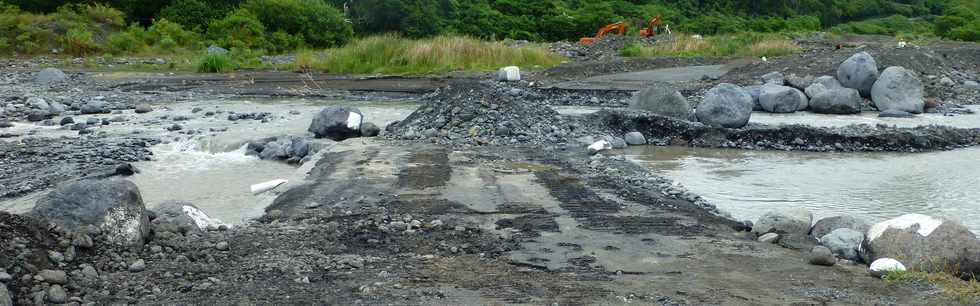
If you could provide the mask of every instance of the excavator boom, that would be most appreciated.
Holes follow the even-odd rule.
[[[658,28],[660,27],[662,20],[662,16],[657,16],[648,20],[647,27],[640,30],[640,35],[644,37],[653,36],[659,34]]]
[[[611,24],[607,25],[602,28],[596,33],[595,37],[585,37],[580,39],[580,42],[585,43],[590,43],[603,36],[608,32],[616,30],[618,35],[625,35],[625,22],[618,22]]]

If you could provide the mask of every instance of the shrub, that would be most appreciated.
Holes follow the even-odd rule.
[[[132,53],[136,53],[140,52],[146,48],[145,30],[137,24],[133,24],[125,31],[116,33],[109,36],[108,41],[109,47],[111,51],[121,54]]]
[[[269,40],[272,49],[270,50],[274,53],[283,53],[298,49],[304,45],[304,38],[302,34],[291,35],[282,31],[278,31],[271,34]]]
[[[81,28],[74,28],[68,30],[63,39],[65,50],[70,54],[78,56],[84,56],[92,53],[98,51],[98,45],[96,45],[92,38],[92,32]]]
[[[252,12],[244,9],[240,9],[231,13],[221,20],[213,21],[209,26],[207,33],[208,40],[215,44],[228,48],[261,49],[266,49],[270,47],[268,41],[264,38],[265,32],[265,28],[263,25]]]
[[[980,41],[980,20],[975,19],[971,22],[963,26],[951,29],[946,37],[957,40],[970,41]]]
[[[321,0],[249,0],[241,5],[255,14],[260,22],[267,26],[270,31],[281,31],[291,34],[302,34],[307,44],[314,47],[327,47],[344,45],[352,38],[353,32],[351,25],[346,22],[340,11]]]
[[[637,57],[641,56],[643,52],[642,48],[643,47],[638,44],[634,43],[630,43],[626,45],[625,45],[623,49],[621,50],[620,55],[624,57]]]
[[[182,46],[188,46],[194,44],[197,39],[197,35],[190,31],[186,30],[179,24],[170,21],[166,19],[158,19],[146,30],[147,37],[150,41],[148,43],[160,42],[167,38]]]
[[[229,71],[232,69],[232,60],[228,55],[222,54],[206,54],[197,61],[196,66],[196,71],[203,73],[217,73]]]
[[[221,16],[222,12],[215,8],[200,0],[177,0],[172,2],[161,11],[159,17],[175,22],[184,26],[185,28],[202,34],[207,28],[210,21],[216,19]]]

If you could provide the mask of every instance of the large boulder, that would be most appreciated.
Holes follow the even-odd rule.
[[[796,89],[791,87],[778,85],[767,84],[762,86],[759,100],[761,106],[765,111],[775,113],[791,113],[807,107],[807,98],[803,93]]]
[[[50,84],[63,82],[67,80],[67,75],[62,71],[58,69],[54,68],[47,68],[40,71],[35,77],[35,82],[42,84]]]
[[[11,293],[10,293],[5,284],[1,283],[0,284],[0,306],[14,306],[13,301]]]
[[[960,223],[946,219],[917,214],[909,214],[875,224],[868,231],[862,246],[862,255],[869,263],[881,258],[891,258],[902,262],[906,267],[922,271],[933,272],[944,271],[953,268],[964,274],[980,274],[980,243],[972,232]]]
[[[31,97],[26,100],[26,103],[35,109],[40,110],[46,111],[50,110],[50,104],[42,98],[36,97]]]
[[[801,77],[795,74],[791,74],[785,77],[785,81],[786,85],[797,89],[802,91],[813,83],[815,79],[812,75],[808,75]]]
[[[842,258],[854,261],[860,261],[860,255],[859,251],[864,237],[864,233],[848,228],[839,228],[819,238],[820,243],[828,248],[839,257]]]
[[[837,88],[839,89],[824,90],[812,98],[809,102],[809,107],[812,112],[826,114],[856,114],[861,112],[863,100],[857,90],[849,88]],[[820,84],[813,84],[808,90],[814,86],[825,87]]]
[[[753,106],[753,101],[751,95],[738,86],[727,83],[723,83],[716,86],[707,92],[701,104],[697,109],[695,113],[698,120],[704,124],[715,127],[736,128],[744,127],[748,122],[750,118]]]
[[[149,221],[141,195],[136,185],[127,180],[112,179],[110,180],[86,180],[69,183],[61,186],[52,191],[38,201],[32,211],[34,215],[59,224],[65,228],[73,230],[83,226],[92,225],[98,227],[104,238],[110,243],[126,246],[141,246],[149,235]]]
[[[847,215],[843,215],[841,216],[837,216],[824,218],[817,221],[810,230],[810,234],[816,238],[820,238],[835,230],[845,228],[854,230],[864,234],[871,226],[867,221]]]
[[[924,87],[922,83],[919,79],[913,72],[902,67],[893,66],[886,68],[876,82],[875,82],[871,91],[871,98],[877,108],[881,111],[891,110],[908,112],[915,114],[922,113],[925,107],[924,94]]]
[[[499,69],[496,77],[498,81],[516,82],[521,80],[521,76],[519,67],[515,66],[504,67]]]
[[[759,100],[761,93],[761,89],[762,85],[751,85],[743,87],[743,90],[750,94],[753,100],[753,111],[763,111],[762,107]]]
[[[759,78],[766,84],[779,85],[784,85],[785,81],[785,77],[782,73],[774,71],[763,75]]]
[[[804,90],[808,97],[812,98],[823,91],[830,90],[845,88],[836,78],[829,76],[822,76],[814,79],[812,83],[805,88]]]
[[[685,120],[689,118],[691,107],[686,98],[680,92],[665,86],[652,86],[641,91],[634,96],[629,107],[632,109],[647,111],[660,115]]]
[[[81,106],[80,110],[82,114],[101,114],[110,113],[111,111],[106,102],[97,100],[93,100],[88,102]]]
[[[360,136],[360,131],[363,120],[363,115],[359,109],[350,107],[345,107],[331,106],[323,109],[316,115],[309,126],[308,131],[314,133],[316,138],[328,138],[335,141],[340,141]]]
[[[840,64],[837,71],[837,79],[844,87],[856,89],[864,97],[870,97],[872,87],[878,78],[878,74],[877,65],[873,57],[868,52],[860,52],[852,56]]]
[[[757,234],[763,234],[771,232],[780,234],[799,235],[806,235],[810,231],[812,219],[812,213],[807,210],[800,208],[791,208],[783,210],[770,211],[761,216],[753,225],[752,231]]]
[[[642,133],[633,131],[635,132],[630,132],[626,134],[624,138],[625,142],[629,145],[646,145],[647,141],[645,137]]]
[[[153,221],[155,228],[184,234],[189,233],[199,233],[222,226],[224,223],[207,215],[203,210],[190,203],[177,201],[168,201],[161,204],[153,210],[157,217]]]

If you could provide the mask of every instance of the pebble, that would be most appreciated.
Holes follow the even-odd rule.
[[[42,270],[37,274],[41,279],[47,282],[55,284],[67,284],[67,275],[65,271],[59,270]]]
[[[774,233],[768,233],[763,235],[758,238],[758,241],[765,243],[773,243],[777,242],[780,237],[778,234]]]
[[[215,246],[216,249],[220,251],[225,251],[229,250],[229,243],[224,241],[220,241],[222,242],[218,242]]]
[[[72,245],[85,249],[93,247],[94,243],[92,239],[89,235],[82,233],[76,232],[73,236],[71,241]]]
[[[50,287],[47,292],[47,299],[49,302],[57,304],[66,303],[68,300],[67,292],[59,285],[55,284]]]
[[[824,246],[814,246],[808,255],[808,262],[813,265],[832,266],[836,264],[836,259],[831,250]]]
[[[140,272],[144,270],[145,270],[146,266],[145,262],[143,259],[139,259],[132,264],[128,266],[128,271],[133,272]]]

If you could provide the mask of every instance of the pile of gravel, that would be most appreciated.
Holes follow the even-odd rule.
[[[552,52],[578,60],[597,60],[610,59],[619,57],[621,51],[628,43],[643,43],[648,42],[645,38],[622,36],[609,33],[591,43],[569,42],[555,42],[550,48]]]
[[[428,139],[434,142],[449,144],[479,145],[564,143],[581,129],[579,125],[549,107],[530,101],[524,96],[528,94],[525,90],[507,87],[497,82],[470,82],[460,81],[452,84],[422,98],[422,106],[403,121],[394,123],[388,126],[386,136],[391,139],[411,140]]]

